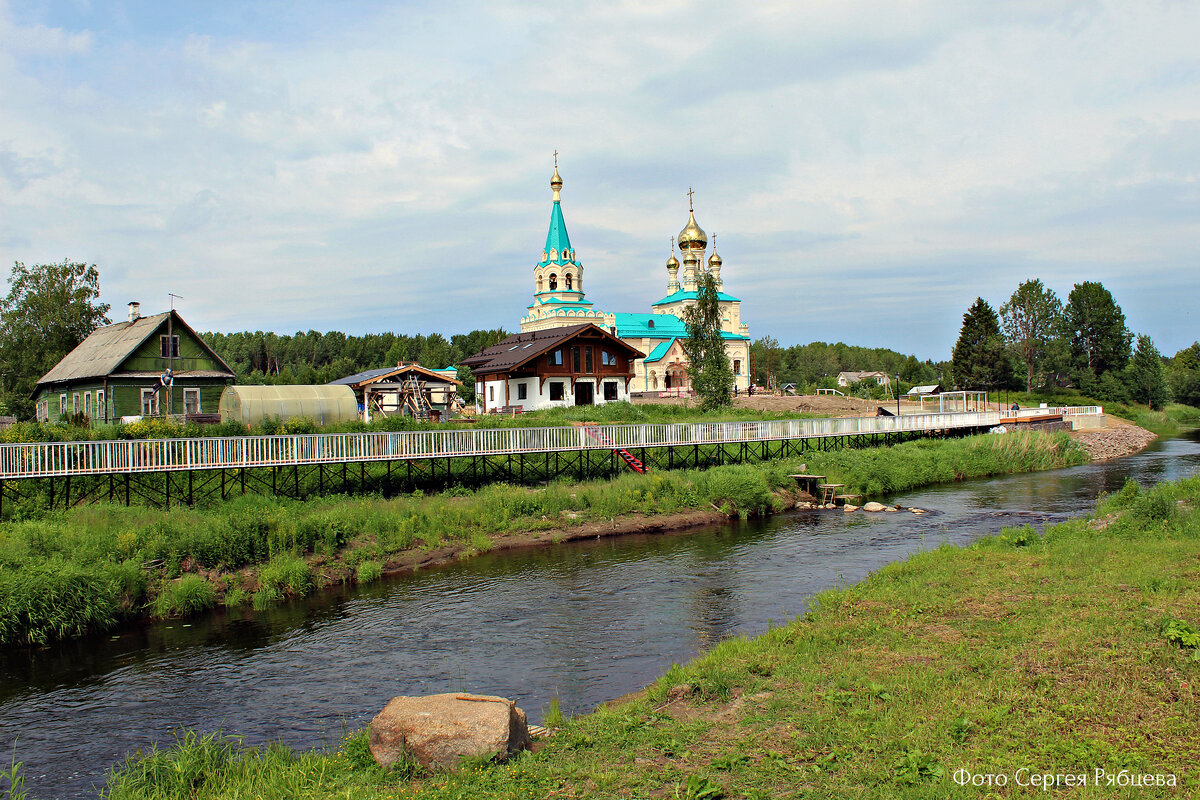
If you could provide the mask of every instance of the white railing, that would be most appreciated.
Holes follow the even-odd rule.
[[[988,411],[922,414],[893,417],[867,417],[704,423],[643,424],[593,426],[611,445],[598,440],[581,427],[557,427],[320,434],[6,444],[0,445],[0,479],[265,467],[365,461],[381,461],[539,453],[586,450],[718,444],[987,427],[998,425],[1005,412]],[[1076,414],[1100,413],[1096,411],[1072,410]],[[1032,409],[1042,415],[1049,409]]]

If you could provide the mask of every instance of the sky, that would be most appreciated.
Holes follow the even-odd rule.
[[[114,320],[136,299],[146,315],[175,305],[196,329],[429,333],[520,327],[549,222],[554,150],[559,151],[563,210],[589,299],[602,311],[644,312],[665,293],[670,240],[686,224],[689,187],[700,226],[718,237],[725,291],[739,297],[751,337],[773,336],[785,345],[821,340],[895,349],[935,360],[948,358],[967,309],[978,295],[998,309],[1022,281],[1038,277],[1064,300],[1076,282],[1101,281],[1123,307],[1130,327],[1170,354],[1196,341],[1200,278],[1200,3],[919,0],[518,2],[241,1],[0,0],[0,266],[82,260],[97,265]]]

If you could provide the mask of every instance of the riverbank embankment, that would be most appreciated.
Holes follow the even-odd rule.
[[[1091,461],[1098,462],[1127,456],[1139,452],[1159,437],[1157,434],[1119,417],[1107,415],[1105,427],[1097,429],[1083,429],[1073,432],[1070,436],[1087,451]]]
[[[1025,432],[1005,435],[918,441],[892,447],[810,452],[804,458],[637,475],[580,484],[555,483],[536,489],[496,484],[475,492],[456,490],[437,495],[414,494],[389,499],[336,497],[301,502],[250,496],[202,509],[175,508],[168,511],[107,505],[81,507],[49,518],[7,523],[0,527],[0,643],[44,643],[114,626],[123,620],[199,613],[218,605],[262,607],[336,583],[376,581],[387,573],[434,565],[501,548],[544,545],[568,539],[681,528],[735,515],[761,515],[791,507],[796,486],[791,473],[814,470],[868,499],[927,485],[992,475],[1042,470],[1082,463],[1087,455],[1065,436]]]
[[[809,614],[754,638],[728,640],[686,665],[674,667],[640,695],[556,725],[552,736],[536,749],[505,764],[477,764],[453,774],[415,775],[409,771],[382,772],[369,757],[365,733],[351,734],[335,752],[295,753],[284,748],[244,749],[226,739],[189,735],[175,748],[130,759],[110,781],[109,800],[187,795],[199,799],[237,796],[316,798],[339,796],[404,798],[615,797],[747,797],[974,798],[1000,787],[1004,797],[1191,797],[1200,787],[1200,615],[1200,477],[1143,490],[1132,482],[1099,505],[1094,514],[1039,531],[1017,527],[964,548],[941,546],[885,568],[860,583],[818,595]]]

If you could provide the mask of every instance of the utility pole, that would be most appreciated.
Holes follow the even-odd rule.
[[[170,304],[170,312],[168,318],[168,339],[167,343],[168,355],[168,361],[167,400],[167,410],[166,415],[169,416],[173,411],[173,387],[174,375],[173,364],[176,350],[173,332],[174,299],[185,299],[184,297],[169,292]]]

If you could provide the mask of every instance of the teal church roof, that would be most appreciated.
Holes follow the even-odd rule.
[[[644,360],[646,364],[657,362],[663,358],[677,339],[679,337],[673,337],[659,343]]]
[[[561,208],[561,202],[556,199],[553,203],[551,217],[545,247],[545,251],[548,255],[552,249],[557,251],[557,257],[553,263],[573,263],[568,259],[563,257],[563,253],[572,249]],[[552,262],[548,260],[541,262],[540,267]]]
[[[697,298],[698,294],[696,291],[688,291],[680,290],[660,300],[653,304],[655,306],[667,304],[689,299],[693,300]],[[719,301],[739,302],[741,301],[737,298],[719,291],[717,296]]]
[[[682,320],[670,314],[614,313],[616,328],[615,334],[622,338],[638,338],[671,339],[688,336],[686,326]],[[743,340],[749,337],[722,331],[722,338],[728,340]]]

